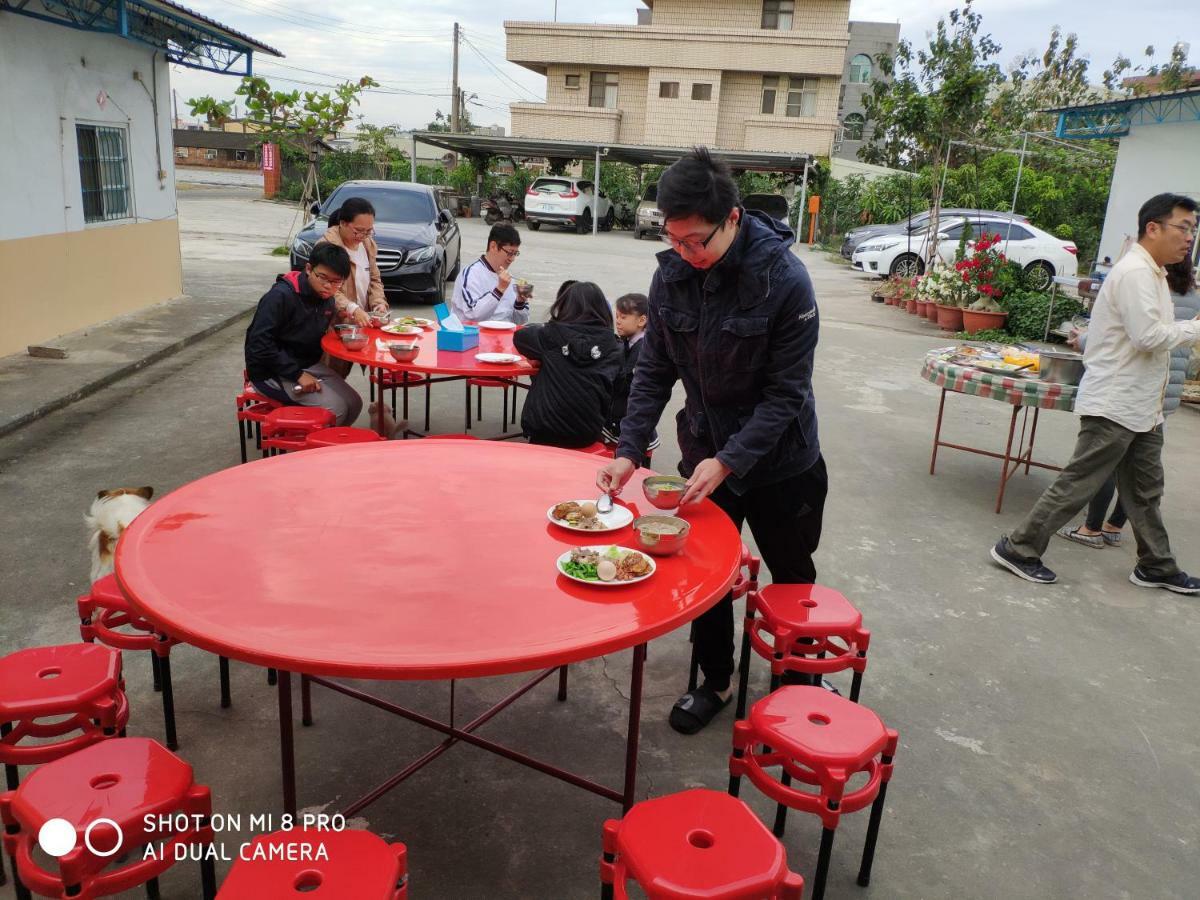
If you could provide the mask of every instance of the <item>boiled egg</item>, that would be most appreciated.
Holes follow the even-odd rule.
[[[602,581],[608,582],[615,579],[617,572],[616,565],[611,561],[606,559],[600,561],[597,565],[597,577]]]
[[[585,501],[580,504],[580,512],[584,518],[593,518],[597,513],[597,508],[595,502],[589,501]]]

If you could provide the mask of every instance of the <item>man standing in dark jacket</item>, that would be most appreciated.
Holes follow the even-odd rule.
[[[687,401],[677,417],[682,473],[690,480],[680,506],[710,497],[740,527],[747,521],[775,583],[813,583],[817,577],[812,557],[819,543],[828,480],[819,445],[811,378],[818,335],[818,314],[812,285],[804,265],[789,251],[794,237],[789,229],[764,214],[739,208],[737,189],[727,166],[699,147],[665,171],[658,182],[658,205],[665,217],[664,236],[673,248],[658,254],[659,266],[649,290],[649,320],[615,459],[596,479],[601,489],[619,491],[643,460],[645,449],[677,380],[683,380]],[[694,641],[705,683],[682,696],[671,711],[670,725],[684,734],[699,732],[730,700],[734,661],[734,620],[731,594],[695,621]]]
[[[322,243],[314,247],[304,272],[294,271],[279,276],[273,286],[260,300],[245,339],[245,358],[248,377],[260,393],[285,404],[323,407],[333,411],[339,426],[353,424],[362,409],[362,398],[343,378],[321,362],[322,354],[321,341],[335,314],[335,296],[350,273],[350,260],[345,248],[329,243]]]

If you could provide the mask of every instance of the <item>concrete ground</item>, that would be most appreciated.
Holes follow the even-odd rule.
[[[799,250],[816,283],[823,323],[814,382],[831,485],[818,573],[860,606],[873,637],[862,699],[902,736],[870,889],[853,884],[867,813],[845,816],[835,843],[828,897],[879,898],[1194,898],[1200,746],[1197,736],[1200,610],[1196,600],[1130,586],[1131,547],[1098,551],[1056,540],[1046,559],[1062,576],[1055,587],[1033,587],[990,565],[986,549],[1029,508],[1052,476],[1044,471],[1013,479],[1002,516],[992,513],[998,463],[945,450],[934,478],[927,467],[939,391],[918,377],[923,352],[947,341],[911,317],[869,302],[866,282],[821,255]],[[78,640],[74,598],[84,588],[89,564],[81,516],[99,488],[150,483],[161,493],[238,461],[230,402],[240,380],[242,327],[220,332],[0,440],[0,483],[6,514],[0,527],[0,649]],[[370,808],[358,824],[409,845],[413,897],[582,898],[596,896],[601,821],[620,812],[614,804],[461,745]],[[173,655],[181,749],[223,813],[261,814],[279,811],[276,707],[261,670],[234,663],[232,709],[218,708],[216,660],[182,646]],[[557,704],[547,684],[485,726],[486,736],[544,755],[612,784],[620,778],[630,653],[575,666],[569,702]],[[438,742],[427,733],[318,690],[315,727],[298,730],[300,805],[332,813]],[[292,211],[223,187],[181,192],[188,289],[209,284],[251,304],[280,266],[264,253],[285,229]],[[666,710],[684,687],[688,644],[683,630],[653,643],[649,657],[638,791],[645,798],[697,785],[724,789],[732,719],[728,711],[700,736],[680,737],[666,726]],[[659,243],[637,242],[626,232],[587,237],[546,230],[523,235],[519,274],[538,285],[535,318],[543,317],[555,285],[565,277],[594,279],[612,296],[648,285]],[[1183,563],[1200,570],[1200,484],[1194,464],[1200,416],[1185,408],[1167,426],[1165,516]],[[956,395],[947,400],[947,437],[996,448],[1002,444],[1009,408],[994,401]],[[161,710],[143,656],[126,660],[133,733],[161,737]],[[786,839],[790,865],[811,879],[820,829],[811,817],[793,814]],[[1076,426],[1073,416],[1047,412],[1038,431],[1039,457],[1060,462],[1070,453]],[[446,684],[385,685],[380,692],[440,715],[448,698]],[[516,678],[459,683],[459,712],[468,715],[512,688]],[[461,392],[447,387],[435,394],[435,431],[461,431]],[[189,863],[163,878],[164,897],[198,897],[196,873]],[[672,468],[678,454],[668,426],[655,467]],[[486,229],[466,220],[463,247],[481,250]],[[499,430],[497,397],[486,397],[484,429]],[[251,835],[248,827],[220,838],[230,855]],[[766,818],[772,809],[748,786],[742,794]],[[753,691],[765,690],[765,668],[756,662]]]

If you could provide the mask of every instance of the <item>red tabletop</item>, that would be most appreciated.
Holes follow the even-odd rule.
[[[477,353],[505,353],[521,355],[514,348],[512,331],[493,331],[480,330],[478,346],[463,352],[439,350],[437,346],[436,330],[423,331],[418,335],[393,335],[374,328],[368,328],[369,342],[362,351],[348,351],[336,333],[327,332],[322,341],[322,347],[330,356],[370,367],[391,370],[474,377],[498,377],[511,378],[529,375],[537,370],[536,364],[522,358],[520,362],[508,365],[482,363],[475,359]],[[387,349],[378,349],[377,338],[389,342],[417,342],[420,348],[417,358],[410,362],[397,362]]]
[[[578,584],[557,573],[556,557],[574,545],[611,543],[636,547],[631,528],[602,535],[569,532],[547,522],[546,509],[560,501],[594,496],[598,458],[574,451],[520,444],[426,439],[310,450],[236,466],[190,483],[152,504],[124,533],[116,554],[116,578],[134,606],[173,636],[214,653],[287,671],[375,679],[439,679],[503,674],[559,666],[634,646],[673,630],[713,606],[733,583],[739,563],[741,540],[731,521],[710,500],[684,513],[694,527],[681,555],[656,559],[658,571],[644,582],[612,588]],[[655,511],[645,500],[639,483],[650,471],[640,469],[623,493],[636,515]]]

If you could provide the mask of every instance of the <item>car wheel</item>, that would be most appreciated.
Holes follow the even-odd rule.
[[[615,219],[615,215],[613,209],[611,208],[605,216],[601,226],[602,230],[609,232],[613,230]]]
[[[1036,261],[1025,268],[1026,285],[1033,290],[1043,290],[1049,286],[1055,274],[1053,266],[1045,261]]]
[[[577,219],[576,229],[578,234],[586,234],[592,232],[592,215],[590,209],[585,209],[584,214]]]
[[[531,220],[527,220],[527,226],[531,231],[535,231],[539,230],[541,226],[541,222]]]
[[[435,275],[436,293],[434,299],[434,304],[443,303],[445,299],[447,279],[445,265],[441,265]]]
[[[889,272],[890,276],[905,278],[912,278],[924,273],[924,263],[916,254],[904,253],[893,260]]]

